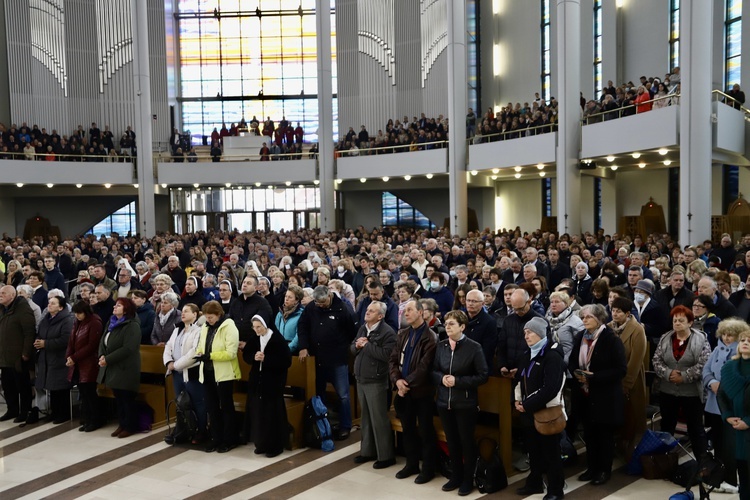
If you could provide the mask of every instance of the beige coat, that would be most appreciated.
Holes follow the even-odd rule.
[[[625,421],[622,431],[622,438],[627,442],[626,446],[631,447],[636,444],[646,429],[645,409],[648,401],[645,378],[645,373],[648,369],[649,357],[649,349],[643,326],[631,315],[620,331],[613,320],[608,326],[617,333],[624,346],[627,365],[627,371],[623,381],[623,389],[626,396],[625,414]]]

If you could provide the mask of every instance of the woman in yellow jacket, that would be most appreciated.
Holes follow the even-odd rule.
[[[220,303],[216,301],[208,301],[202,309],[206,322],[201,329],[200,338],[196,352],[196,359],[200,361],[200,381],[204,384],[205,396],[211,439],[206,448],[206,452],[214,452],[225,453],[237,446],[239,439],[235,418],[233,395],[234,381],[240,379],[241,375],[237,356],[239,344],[239,333],[234,321],[225,315]]]

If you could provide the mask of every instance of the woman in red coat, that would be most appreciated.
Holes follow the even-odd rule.
[[[102,426],[104,422],[103,416],[101,415],[97,392],[98,358],[98,351],[102,330],[101,320],[84,301],[79,301],[71,308],[76,318],[68,345],[66,355],[68,370],[68,380],[78,386],[81,402],[81,416],[82,424],[78,431],[92,432]]]

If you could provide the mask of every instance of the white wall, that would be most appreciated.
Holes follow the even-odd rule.
[[[497,182],[495,208],[495,223],[496,227],[514,228],[518,226],[524,231],[530,231],[539,228],[542,215],[542,189],[540,179],[525,180]]]
[[[623,63],[623,72],[622,77],[624,81],[632,80],[636,85],[640,76],[644,75],[648,77],[655,76],[663,77],[669,70],[669,8],[670,2],[666,0],[625,0],[622,10],[623,22],[623,49],[622,53]]]
[[[620,172],[615,173],[616,183],[617,212],[618,216],[617,222],[619,225],[619,217],[625,216],[640,215],[641,207],[648,202],[650,197],[663,207],[666,219],[668,215],[668,169],[649,170],[642,171]]]

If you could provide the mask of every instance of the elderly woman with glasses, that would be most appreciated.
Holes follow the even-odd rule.
[[[604,307],[599,304],[590,304],[582,307],[579,314],[585,328],[578,333],[569,360],[569,370],[576,381],[572,390],[573,411],[577,413],[583,424],[585,441],[587,445],[587,470],[578,477],[579,481],[589,481],[594,485],[604,484],[610,479],[614,453],[614,432],[623,423],[624,401],[622,382],[627,370],[625,354],[623,344],[613,331],[607,326],[608,316]]]

